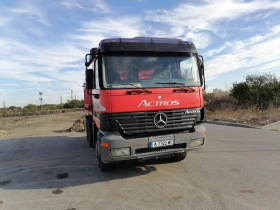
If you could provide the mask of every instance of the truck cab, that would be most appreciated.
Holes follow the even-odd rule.
[[[184,160],[189,150],[202,148],[206,139],[206,130],[203,124],[205,120],[205,111],[203,97],[203,91],[205,84],[203,57],[198,55],[195,45],[191,42],[175,39],[143,37],[133,38],[115,38],[101,40],[98,47],[91,49],[89,54],[85,55],[85,64],[84,107],[87,113],[85,117],[87,138],[89,145],[96,149],[99,168],[103,171],[109,168],[111,163],[126,160],[158,157],[164,155],[169,155],[172,160],[179,161]]]

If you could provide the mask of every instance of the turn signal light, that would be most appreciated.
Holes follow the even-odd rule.
[[[108,148],[110,146],[109,143],[105,142],[101,142],[100,145],[102,147]]]

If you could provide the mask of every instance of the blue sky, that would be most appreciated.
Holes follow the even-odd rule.
[[[6,107],[14,105],[24,106],[30,103],[39,104],[39,92],[43,92],[44,103],[59,103],[61,95],[64,103],[69,98],[72,89],[78,100],[83,98],[84,64],[84,55],[103,38],[118,37],[152,36],[178,38],[191,41],[197,46],[199,53],[204,56],[208,91],[218,88],[225,90],[230,88],[233,82],[244,80],[245,76],[249,74],[273,73],[280,77],[280,0],[259,0],[255,1],[241,0],[174,0],[170,1],[154,0],[54,0],[47,1],[39,0],[1,0],[0,6],[0,108],[4,99]]]

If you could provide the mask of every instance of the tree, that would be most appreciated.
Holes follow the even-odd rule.
[[[237,100],[238,104],[239,104],[247,106],[251,106],[250,95],[250,88],[246,82],[243,82],[239,83],[234,83],[232,88],[230,92],[230,95],[234,97]]]
[[[214,93],[208,93],[204,92],[204,100],[206,103],[211,101],[214,97]]]
[[[72,100],[64,104],[64,108],[66,109],[77,108],[83,108],[84,106],[84,101],[82,100]]]
[[[23,108],[25,109],[23,110],[28,111],[35,111],[39,108],[36,107],[38,106],[34,104],[29,104]]]
[[[250,75],[246,76],[245,82],[238,83],[234,83],[232,88],[230,91],[230,95],[234,97],[238,102],[239,104],[247,107],[254,106],[258,109],[265,109],[271,104],[275,106],[279,106],[280,102],[280,82],[278,78],[274,75],[270,74],[265,74],[261,75]]]
[[[21,110],[21,107],[11,106],[7,109],[12,110]]]

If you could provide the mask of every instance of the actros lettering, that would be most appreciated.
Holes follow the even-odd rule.
[[[142,100],[138,106],[139,107],[143,106],[146,107],[152,107],[167,106],[172,106],[176,105],[175,106],[180,104],[180,101],[178,100],[161,101],[152,101]]]

